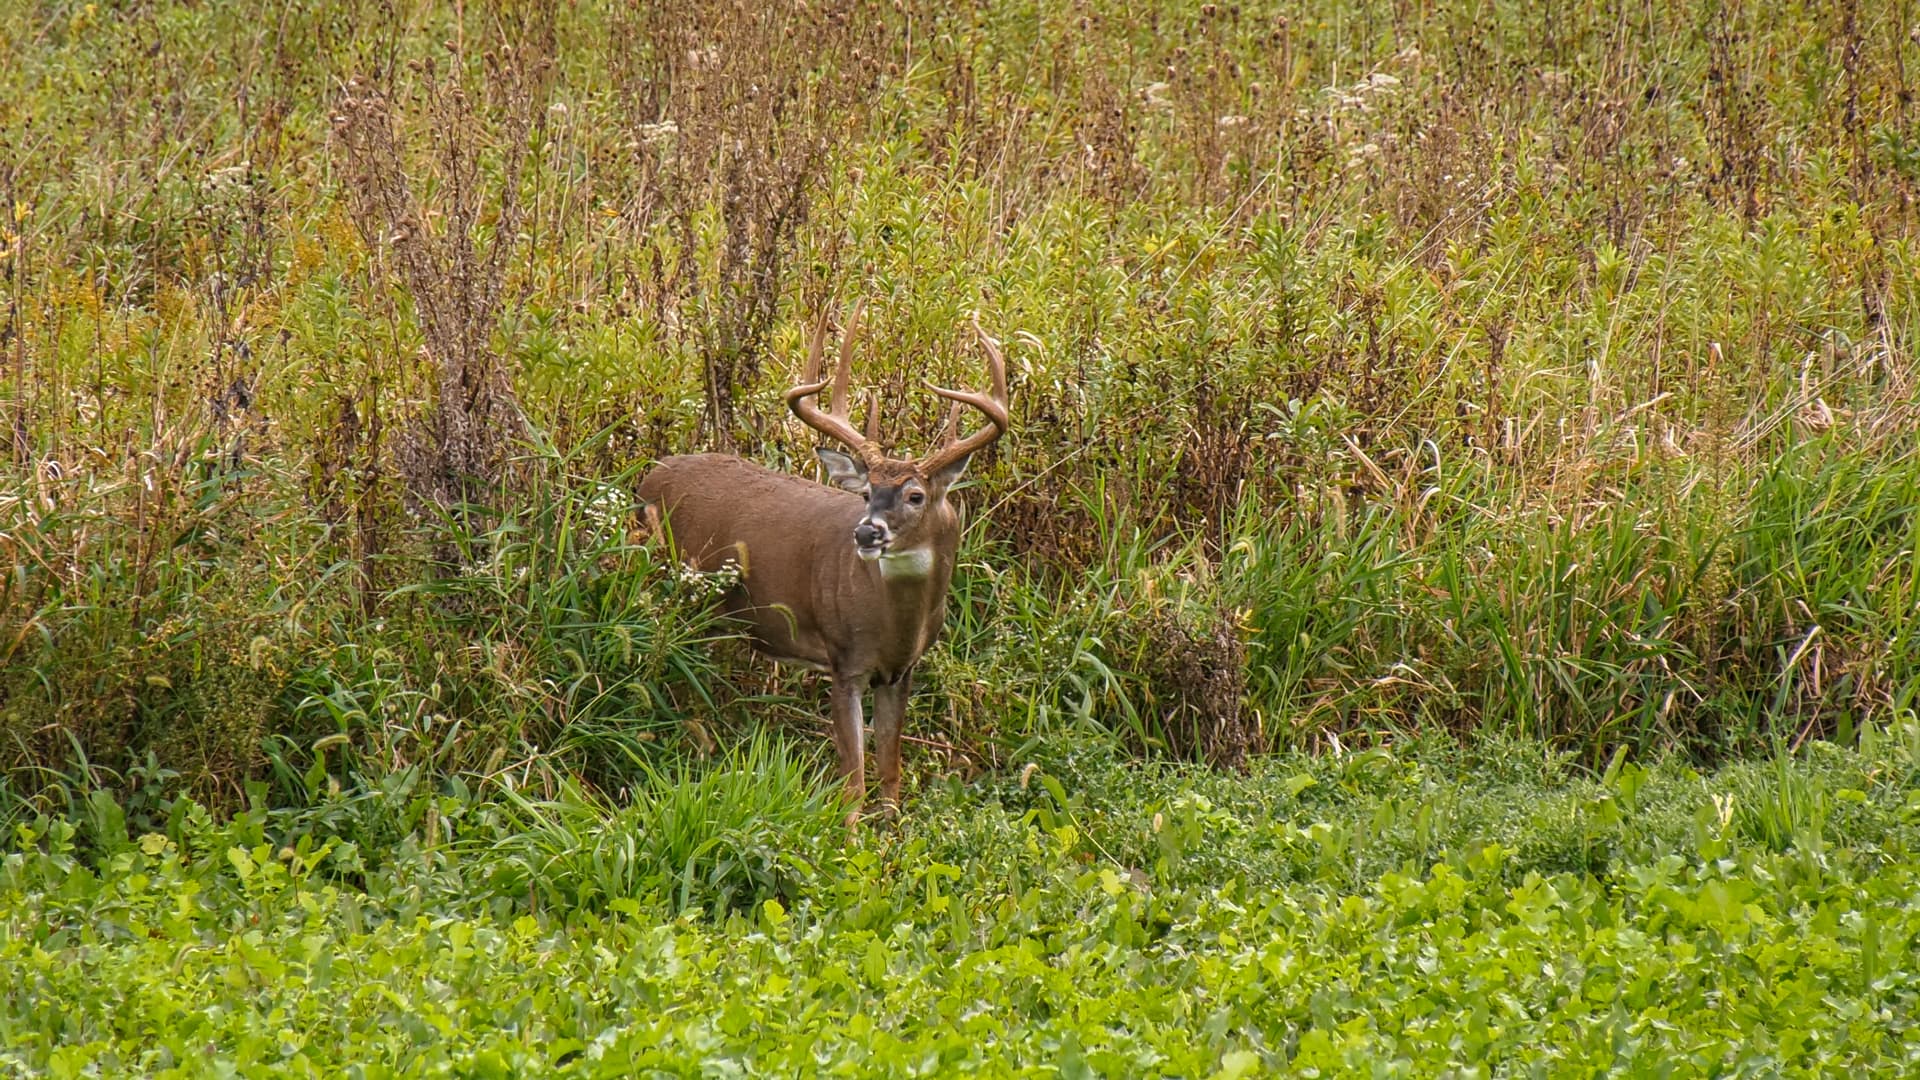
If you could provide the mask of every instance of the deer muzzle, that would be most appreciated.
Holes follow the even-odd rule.
[[[858,556],[863,560],[870,561],[877,559],[884,555],[891,538],[888,526],[882,521],[872,518],[865,518],[854,528],[854,539]]]

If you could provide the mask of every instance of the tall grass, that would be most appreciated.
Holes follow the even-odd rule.
[[[173,773],[202,797],[238,806],[251,779],[312,803],[311,769],[366,791],[399,776],[536,777],[553,796],[574,776],[606,791],[751,722],[816,712],[804,679],[750,675],[716,651],[701,591],[626,536],[631,484],[654,456],[724,445],[778,467],[807,468],[806,435],[781,406],[813,312],[857,294],[873,299],[864,367],[901,448],[925,445],[942,418],[921,382],[959,376],[971,312],[1010,344],[1016,434],[974,465],[968,538],[946,643],[928,659],[913,721],[926,751],[990,762],[1032,737],[1085,725],[1122,733],[1137,750],[1236,763],[1263,749],[1354,744],[1429,731],[1527,736],[1605,763],[1620,744],[1722,755],[1852,733],[1915,702],[1915,166],[1906,31],[1892,11],[1694,4],[1614,12],[1501,3],[1470,9],[1392,5],[822,4],[777,11],[704,3],[652,19],[591,3],[526,22],[467,7],[381,15],[342,0],[309,0],[273,23],[228,3],[0,12],[0,306],[10,459],[0,470],[0,761],[19,800]],[[467,252],[474,275],[423,273],[407,251]],[[425,437],[459,420],[473,453]],[[384,127],[361,127],[373,87]]]
[[[615,901],[666,902],[679,911],[701,904],[720,912],[749,908],[769,898],[791,898],[797,890],[815,884],[823,858],[845,834],[840,797],[816,762],[757,736],[701,772],[646,769],[616,806],[569,783],[553,799],[535,800],[512,788],[503,791],[506,817],[475,853],[491,894],[565,909],[603,909]]]

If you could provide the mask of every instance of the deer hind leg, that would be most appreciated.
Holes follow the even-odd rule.
[[[863,715],[861,699],[867,680],[849,677],[833,676],[830,694],[830,708],[834,739],[839,759],[841,776],[845,785],[845,796],[851,815],[856,815],[865,793],[864,742]]]
[[[638,546],[663,536],[663,519],[658,503],[644,502],[641,505],[638,524],[628,533],[628,543]]]
[[[904,716],[911,689],[911,671],[902,673],[894,682],[874,684],[874,731],[875,753],[880,781],[883,813],[897,814],[901,807],[901,741]]]

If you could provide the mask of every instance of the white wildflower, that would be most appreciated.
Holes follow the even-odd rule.
[[[683,564],[676,569],[676,583],[693,594],[695,598],[702,600],[717,598],[736,586],[741,579],[741,572],[737,562],[729,558],[716,571],[704,572],[693,566]]]
[[[656,146],[669,141],[679,134],[678,124],[670,119],[654,123],[640,124],[637,129],[641,144]]]

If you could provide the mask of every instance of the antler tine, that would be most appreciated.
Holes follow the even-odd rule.
[[[826,336],[829,328],[829,312],[823,308],[816,323],[809,347],[806,364],[802,378],[802,384],[811,384],[819,378]]]
[[[999,439],[1009,427],[1008,398],[1004,357],[998,343],[983,330],[976,311],[973,317],[974,330],[987,354],[991,389],[986,393],[951,390],[927,383],[928,390],[959,405],[971,406],[987,416],[990,425],[958,441],[953,441],[922,460],[922,469],[927,472],[936,471],[972,454]],[[949,439],[958,434],[957,410],[949,423]]]
[[[828,321],[824,311],[815,332],[802,383],[788,390],[784,396],[790,408],[797,417],[820,433],[845,444],[871,466],[881,457],[877,444],[877,410],[870,414],[868,435],[863,437],[851,422],[849,414],[850,396],[848,388],[853,344],[864,302],[856,302],[844,331],[836,370],[832,379],[822,378],[820,370]],[[814,400],[827,386],[830,380],[834,386],[834,397],[829,407],[823,410]]]
[[[844,419],[849,418],[852,403],[849,391],[851,362],[864,308],[864,299],[858,299],[849,314],[847,323],[842,331],[834,382],[834,390],[831,407],[834,414]]]

